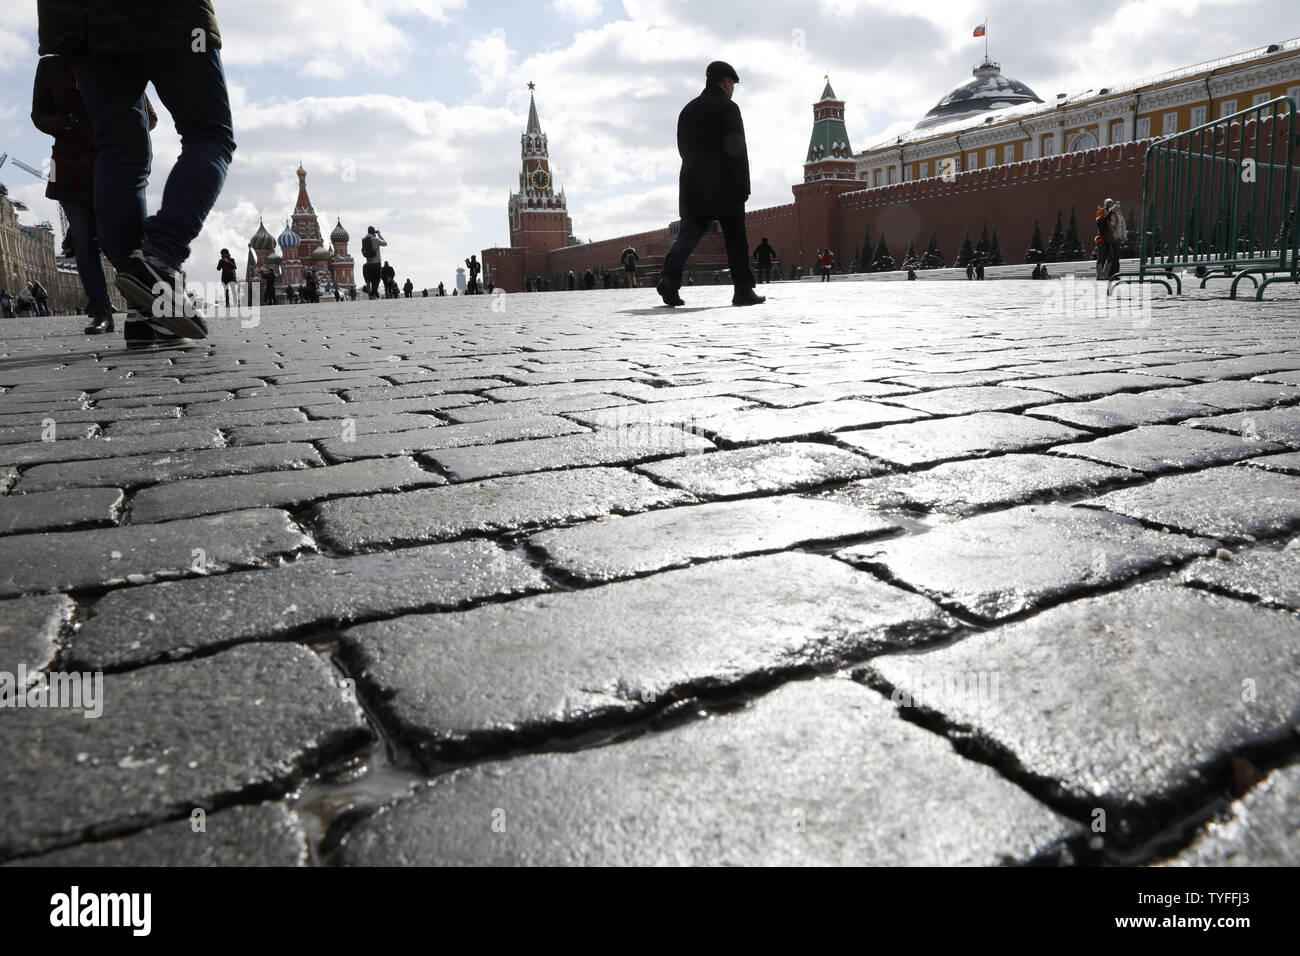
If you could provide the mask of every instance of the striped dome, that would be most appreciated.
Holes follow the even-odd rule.
[[[258,251],[273,250],[276,244],[274,239],[266,229],[263,222],[259,220],[259,228],[252,238],[250,239],[248,244],[251,249]]]
[[[350,236],[344,227],[342,227],[340,218],[330,236],[331,242],[335,244],[345,243],[350,240]]]
[[[298,234],[294,232],[286,220],[285,228],[278,238],[278,243],[282,249],[296,248],[301,245],[301,239]]]

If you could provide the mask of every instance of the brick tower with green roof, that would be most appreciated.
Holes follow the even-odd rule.
[[[856,179],[856,164],[844,119],[845,102],[837,98],[827,77],[826,85],[819,101],[813,105],[814,123],[812,134],[804,165],[805,183],[829,179]]]

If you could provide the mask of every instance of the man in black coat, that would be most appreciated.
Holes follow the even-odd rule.
[[[754,293],[755,279],[752,271],[744,217],[744,205],[750,194],[750,174],[741,112],[732,99],[738,77],[733,67],[717,60],[706,68],[707,85],[700,95],[685,106],[679,117],[677,135],[682,163],[679,200],[681,221],[679,236],[668,254],[657,290],[668,306],[684,305],[679,295],[685,263],[713,221],[717,219],[724,233],[733,286],[733,305],[758,305],[766,300]]]
[[[775,251],[765,236],[761,243],[755,250],[753,254],[758,263],[759,281],[766,283],[770,283],[772,263],[775,257]]]

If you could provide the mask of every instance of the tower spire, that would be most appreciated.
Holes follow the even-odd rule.
[[[535,84],[529,81],[528,86],[530,93],[530,105],[527,129],[527,133],[540,135],[542,131],[534,97]]]

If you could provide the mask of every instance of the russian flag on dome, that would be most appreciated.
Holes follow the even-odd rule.
[[[974,29],[973,36],[977,38],[985,36],[986,32],[986,23],[982,23]]]

